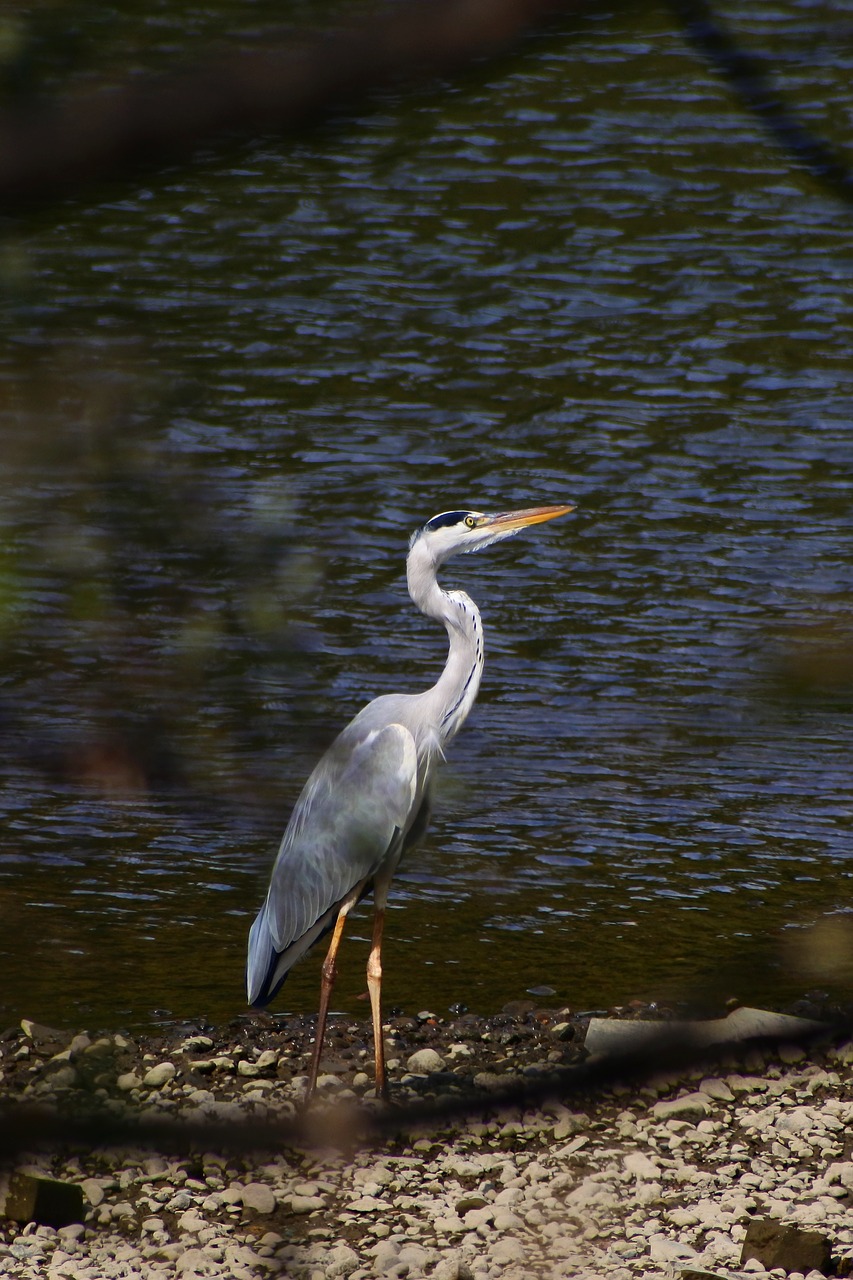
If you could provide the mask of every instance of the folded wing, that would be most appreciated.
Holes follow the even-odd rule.
[[[403,837],[414,818],[417,793],[417,752],[412,734],[398,722],[370,730],[359,724],[360,717],[341,734],[311,774],[294,809],[274,865],[267,897],[250,932],[247,972],[248,997],[251,1004],[266,1004],[279,988],[290,968],[334,923],[341,905],[362,883],[364,893],[381,865],[397,857]]]

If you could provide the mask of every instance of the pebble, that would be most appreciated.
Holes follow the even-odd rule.
[[[445,1070],[445,1060],[437,1051],[431,1048],[425,1048],[416,1052],[409,1057],[406,1064],[408,1071],[417,1074],[428,1074]]]
[[[708,1114],[711,1110],[712,1105],[710,1097],[701,1091],[684,1094],[670,1100],[663,1100],[653,1104],[652,1113],[657,1120],[699,1118]]]
[[[142,1084],[145,1088],[155,1089],[160,1087],[175,1077],[177,1070],[176,1066],[171,1061],[164,1061],[150,1068],[143,1077]]]
[[[409,1138],[344,1156],[322,1143],[313,1151],[269,1152],[257,1157],[208,1151],[186,1160],[127,1149],[37,1155],[33,1173],[81,1185],[84,1222],[58,1229],[0,1221],[0,1275],[11,1280],[208,1280],[376,1280],[528,1280],[560,1275],[593,1280],[639,1280],[645,1276],[764,1274],[739,1260],[748,1222],[771,1216],[827,1235],[841,1269],[853,1253],[853,1166],[845,1137],[853,1126],[853,1047],[807,1056],[789,1052],[728,1060],[722,1074],[661,1075],[635,1091],[621,1086],[571,1107],[555,1101],[522,1111],[510,1107],[429,1129],[422,1121]],[[220,1032],[177,1039],[171,1055],[161,1041],[147,1053],[127,1040],[107,1042],[116,1055],[111,1084],[102,1091],[110,1103],[160,1117],[166,1105],[219,1120],[262,1116],[266,1107],[291,1115],[300,1098],[311,1029],[297,1054],[289,1038],[226,1043]],[[408,1073],[414,1094],[449,1091],[459,1073],[488,1086],[505,1085],[524,1072],[534,1079],[560,1041],[543,1021],[537,1057],[526,1048],[538,1042],[515,1034],[525,1023],[523,1011],[484,1036],[460,1022],[432,1047],[395,1024],[392,1088]],[[19,1092],[30,1082],[59,1091],[78,1088],[64,1068],[107,1049],[89,1038],[55,1033],[48,1059],[35,1038],[0,1040],[0,1091]],[[369,1088],[364,1037],[355,1036],[352,1047],[319,1082],[326,1101]],[[423,1028],[440,1020],[424,1012]]]
[[[276,1205],[276,1197],[271,1187],[264,1183],[256,1182],[251,1182],[243,1188],[241,1195],[241,1201],[244,1208],[261,1215],[268,1215],[274,1212]]]

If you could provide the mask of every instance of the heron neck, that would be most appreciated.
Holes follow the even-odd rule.
[[[444,591],[437,583],[434,564],[422,564],[410,554],[408,566],[408,584],[411,597],[422,613],[443,623],[448,633],[449,649],[444,669],[436,684],[422,695],[428,709],[428,719],[434,728],[442,745],[455,736],[467,717],[478,694],[484,659],[483,635],[480,613],[475,603],[466,593],[459,591]]]

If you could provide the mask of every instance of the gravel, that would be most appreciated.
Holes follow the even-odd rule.
[[[81,1186],[85,1221],[58,1227],[0,1220],[0,1276],[28,1280],[105,1280],[116,1277],[324,1280],[331,1279],[525,1280],[564,1277],[784,1276],[740,1257],[749,1224],[763,1218],[824,1235],[831,1245],[833,1276],[853,1274],[853,1041],[804,1051],[787,1045],[770,1055],[752,1049],[702,1069],[524,1109],[500,1105],[460,1120],[406,1127],[405,1102],[526,1079],[577,1060],[583,1025],[565,1010],[545,1010],[517,1001],[495,1019],[460,1017],[446,1023],[429,1013],[392,1020],[387,1035],[395,1103],[401,1106],[401,1132],[378,1147],[343,1151],[329,1145],[242,1155],[202,1150],[181,1158],[125,1147],[35,1152],[19,1159],[15,1169]],[[118,1115],[166,1116],[187,1121],[293,1115],[303,1087],[312,1030],[308,1022],[262,1018],[168,1037],[142,1039],[57,1032],[28,1021],[0,1036],[0,1097],[54,1106],[61,1115],[96,1104]],[[372,1053],[366,1027],[338,1018],[321,1078],[322,1098],[368,1107]]]

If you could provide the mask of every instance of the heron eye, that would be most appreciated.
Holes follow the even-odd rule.
[[[472,529],[476,526],[476,519],[471,515],[467,515],[464,522],[467,528]]]

